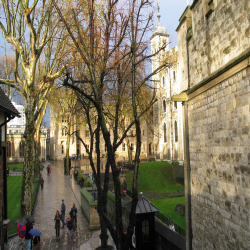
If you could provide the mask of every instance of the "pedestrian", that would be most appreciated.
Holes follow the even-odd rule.
[[[44,179],[43,178],[41,174],[40,180],[41,190],[43,190]]]
[[[173,221],[171,225],[170,224],[170,229],[175,232],[175,228],[174,223]]]
[[[72,223],[71,219],[69,216],[68,219],[66,221],[66,225],[68,229],[69,236],[71,237]]]
[[[58,209],[56,212],[55,218],[54,216],[55,223],[56,237],[57,239],[60,235],[60,221],[61,217]]]
[[[47,175],[49,175],[50,169],[50,165],[49,165],[46,167],[47,171]]]
[[[52,166],[50,166],[49,172],[52,173]]]
[[[70,215],[72,221],[73,231],[75,231],[77,227],[77,209],[75,205],[75,203],[73,203],[73,207],[71,208]]]
[[[35,236],[33,240],[33,250],[40,250],[41,249],[40,240],[40,236]]]
[[[65,215],[66,207],[64,203],[64,201],[62,198],[61,210],[61,214],[62,228],[63,229],[65,224],[64,219],[65,221]]]
[[[26,233],[25,237],[27,248],[27,250],[30,250],[31,249],[31,245],[32,239],[33,238],[31,234],[29,234],[29,232],[32,228],[33,230],[33,226],[31,222],[29,222],[29,219],[26,219]]]
[[[77,182],[78,171],[77,168],[75,168],[74,173],[74,177]]]

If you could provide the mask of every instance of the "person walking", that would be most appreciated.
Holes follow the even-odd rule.
[[[31,222],[29,222],[29,219],[26,219],[26,233],[25,237],[27,248],[27,250],[31,250],[31,248],[32,238],[33,238],[31,234],[29,234],[29,232],[32,228],[33,230],[33,226]]]
[[[50,165],[49,165],[46,167],[47,171],[47,175],[49,175],[50,169]]]
[[[68,229],[69,236],[71,237],[72,223],[72,221],[70,217],[68,217],[68,219],[66,221],[66,225]]]
[[[60,235],[60,221],[61,217],[58,209],[56,212],[55,218],[54,216],[55,223],[56,237],[57,239]]]
[[[33,240],[33,250],[41,250],[40,240],[40,236],[35,236]]]
[[[61,214],[62,228],[63,229],[65,224],[64,219],[65,221],[65,215],[66,207],[64,203],[64,201],[62,198],[61,210]]]
[[[52,167],[51,164],[49,169],[50,175],[52,172]]]
[[[44,178],[43,180],[42,174],[40,180],[41,190],[43,190]]]
[[[71,208],[70,215],[72,221],[73,231],[75,231],[77,227],[77,223],[76,225],[77,221],[77,214],[76,216],[77,212],[77,209],[75,205],[75,203],[73,203],[73,207]]]

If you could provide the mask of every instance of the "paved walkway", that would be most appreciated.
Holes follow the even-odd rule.
[[[41,249],[45,250],[49,249],[72,250],[70,249],[85,250],[92,250],[100,246],[100,241],[99,237],[100,231],[96,231],[92,233],[89,229],[88,224],[81,210],[80,203],[80,188],[74,180],[70,180],[70,177],[63,174],[63,165],[62,161],[53,161],[51,163],[53,171],[51,175],[47,175],[45,167],[42,173],[44,180],[44,190],[39,190],[34,215],[35,223],[34,228],[40,230],[42,233],[41,239],[42,245]],[[66,217],[69,216],[69,212],[74,202],[75,203],[78,211],[77,224],[77,230],[72,235],[72,239],[68,236],[66,227],[60,230],[60,236],[57,240],[55,233],[55,223],[53,219],[57,210],[60,210],[61,200],[64,199],[66,207]],[[10,239],[6,248],[7,250],[26,249],[25,241],[16,236]],[[109,238],[109,244],[114,246],[113,242]],[[43,165],[47,166],[48,162]]]

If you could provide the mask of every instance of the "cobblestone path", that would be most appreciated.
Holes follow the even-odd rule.
[[[73,178],[70,181],[70,177],[64,175],[63,165],[63,161],[51,161],[44,164],[45,168],[41,173],[44,179],[44,188],[39,190],[34,213],[35,224],[33,228],[42,232],[41,241],[41,250],[70,250],[74,249],[81,250],[92,250],[100,246],[100,241],[99,237],[100,231],[96,231],[92,233],[89,229],[88,224],[81,210],[80,203],[80,187],[76,183]],[[60,211],[62,198],[65,201],[66,209],[65,217],[69,216],[69,213],[74,202],[78,210],[77,217],[77,230],[72,233],[72,238],[69,237],[65,226],[64,229],[60,229],[60,237],[56,239],[54,217],[57,209]],[[9,239],[6,250],[26,250],[25,240],[20,238],[18,235]],[[52,167],[52,173],[47,176],[46,166],[50,163]],[[114,244],[109,236],[109,245],[114,245]]]

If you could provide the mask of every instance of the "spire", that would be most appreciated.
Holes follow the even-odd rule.
[[[156,26],[153,30],[153,35],[152,33],[151,39],[156,35],[166,36],[169,37],[169,35],[166,31],[165,27],[160,23],[160,17],[161,17],[160,13],[160,9],[159,0],[158,0],[157,5],[158,12],[157,16],[158,20],[158,24]]]

